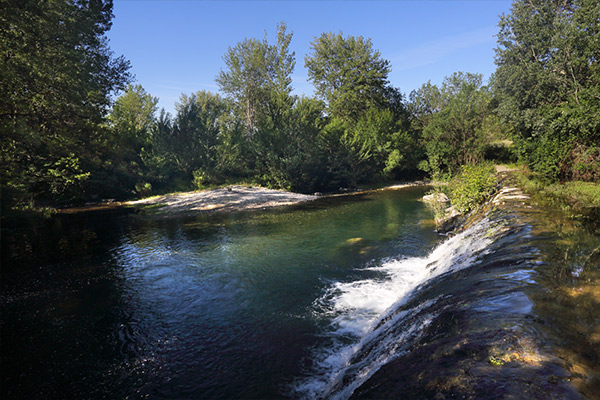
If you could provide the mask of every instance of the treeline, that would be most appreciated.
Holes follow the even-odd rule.
[[[327,32],[315,38],[304,62],[315,90],[315,97],[293,96],[291,77],[297,61],[290,47],[292,35],[283,23],[277,27],[275,38],[246,39],[225,51],[225,67],[216,78],[221,95],[202,91],[181,96],[174,116],[157,109],[158,100],[138,85],[132,85],[126,60],[114,56],[106,44],[105,33],[110,27],[112,5],[111,1],[65,2],[3,2],[0,18],[2,89],[0,119],[2,134],[2,209],[40,202],[81,201],[138,196],[243,180],[301,192],[331,191],[383,179],[408,179],[427,174],[437,178],[457,173],[461,165],[477,163],[487,158],[524,161],[544,179],[600,180],[600,72],[598,65],[600,46],[600,6],[593,0],[562,1],[516,0],[509,15],[501,17],[496,53],[497,73],[485,84],[480,74],[458,72],[448,76],[440,86],[427,83],[406,97],[388,81],[391,65],[374,47],[369,39]],[[122,93],[111,105],[111,95]]]
[[[127,138],[129,144],[120,148],[133,151],[124,159],[141,190],[191,182],[197,187],[233,180],[248,179],[263,185],[303,192],[328,191],[357,185],[374,179],[397,178],[417,173],[417,165],[422,156],[418,140],[418,133],[411,128],[410,114],[398,90],[390,86],[388,79],[389,65],[373,47],[370,41],[360,37],[325,34],[316,39],[305,61],[317,92],[316,98],[299,97],[292,94],[291,79],[296,60],[288,48],[292,37],[283,24],[278,27],[275,44],[267,40],[247,39],[228,49],[224,59],[227,68],[218,75],[216,80],[224,97],[204,91],[182,96],[176,107],[176,114],[156,113],[157,99],[147,94],[141,86],[129,86],[124,95],[117,100],[110,116],[111,126],[118,137]]]

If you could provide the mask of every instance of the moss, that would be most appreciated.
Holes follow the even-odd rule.
[[[490,356],[489,359],[490,364],[494,365],[495,366],[501,366],[505,364],[505,362],[503,359],[494,357],[495,356]]]

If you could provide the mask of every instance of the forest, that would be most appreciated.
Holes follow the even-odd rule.
[[[113,17],[112,0],[27,2],[5,0],[0,7],[0,66],[1,196],[3,216],[16,210],[116,199],[125,199],[236,182],[243,182],[305,193],[330,192],[376,182],[427,177],[442,179],[459,173],[463,165],[479,164],[488,160],[525,163],[540,182],[600,181],[600,3],[595,0],[515,0],[509,13],[499,17],[494,75],[485,83],[482,74],[458,71],[446,77],[441,85],[426,83],[407,95],[388,80],[392,66],[367,37],[328,32],[315,36],[310,53],[299,61],[289,47],[294,35],[283,21],[269,37],[244,39],[228,48],[223,55],[224,67],[215,78],[220,93],[201,91],[180,96],[174,116],[157,107],[158,99],[133,80],[127,58],[113,54],[106,37]],[[297,62],[304,62],[315,91],[314,97],[292,95],[292,74]]]

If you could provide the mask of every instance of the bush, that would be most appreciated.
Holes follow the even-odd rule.
[[[152,191],[152,186],[150,183],[144,182],[142,183],[138,183],[135,185],[135,189],[139,196],[142,197],[147,197],[151,195]]]
[[[570,151],[565,159],[561,164],[561,177],[576,181],[600,182],[600,147],[594,145],[590,146],[586,146],[581,144],[576,144]]]
[[[463,165],[459,174],[450,182],[450,195],[451,203],[461,212],[467,212],[474,209],[485,201],[495,190],[498,183],[493,165],[488,163],[476,165]]]
[[[197,170],[193,172],[193,182],[192,180],[193,185],[196,190],[200,190],[204,189],[206,185],[210,183],[210,179],[208,174],[205,171],[201,170]]]

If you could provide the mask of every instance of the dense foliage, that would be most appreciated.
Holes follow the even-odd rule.
[[[293,35],[282,22],[277,28],[275,40],[246,38],[225,51],[223,70],[215,77],[222,95],[201,91],[181,96],[174,116],[157,109],[158,100],[138,85],[130,85],[129,63],[109,50],[105,34],[112,21],[112,1],[59,0],[44,2],[21,2],[5,0],[0,3],[0,120],[2,157],[0,167],[3,211],[15,206],[129,197],[243,181],[302,192],[333,191],[379,180],[412,178],[424,174],[437,178],[459,176],[465,185],[457,185],[454,197],[462,209],[470,208],[472,194],[486,192],[489,182],[482,181],[486,167],[473,167],[488,158],[512,159],[515,153],[540,175],[550,179],[600,180],[600,5],[595,0],[515,0],[510,14],[501,16],[496,53],[497,73],[487,84],[478,73],[455,72],[438,85],[427,82],[407,98],[387,79],[392,67],[368,38],[325,33],[315,38],[304,60],[316,97],[300,97],[293,94],[292,75],[297,62],[290,46]]]
[[[311,44],[312,53],[306,56],[305,63],[308,70],[309,78],[315,86],[317,95],[327,102],[330,116],[346,121],[356,121],[366,113],[372,107],[380,108],[385,106],[386,90],[388,86],[388,75],[391,70],[389,61],[383,59],[378,51],[373,49],[371,41],[362,37],[343,37],[342,34],[324,33]]]
[[[121,57],[115,58],[108,47],[105,32],[111,27],[112,1],[17,1],[3,0],[0,4],[0,128],[2,135],[0,145],[2,157],[0,167],[3,210],[14,204],[31,203],[34,199],[57,200],[97,196],[102,190],[115,191],[115,187],[108,188],[102,183],[110,168],[112,145],[105,121],[111,95],[124,87],[130,77],[127,72],[130,64]]]
[[[447,77],[439,88],[429,83],[425,84],[417,91],[413,92],[411,106],[416,117],[415,123],[422,133],[427,158],[421,164],[421,168],[428,172],[433,176],[437,177],[458,172],[462,165],[475,164],[483,161],[486,146],[500,136],[497,127],[498,123],[492,112],[492,103],[493,95],[488,87],[482,86],[482,76],[478,74],[464,73],[460,72]]]
[[[482,163],[477,165],[469,164],[462,165],[460,172],[451,180],[449,187],[450,199],[454,207],[460,212],[467,212],[474,209],[485,201],[496,190],[497,180],[494,167],[488,163]]]
[[[499,99],[498,113],[513,125],[518,152],[534,171],[550,179],[579,179],[600,181],[600,3],[596,0],[516,0],[510,14],[501,17],[496,60],[498,67],[496,74],[496,86]]]

